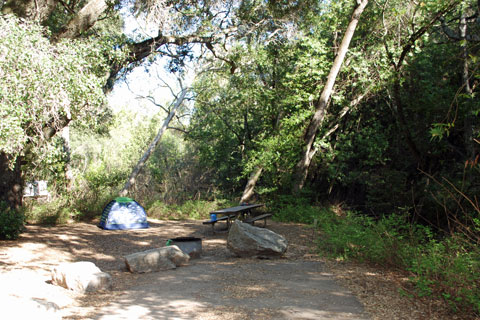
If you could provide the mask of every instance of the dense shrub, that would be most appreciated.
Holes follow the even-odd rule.
[[[9,208],[7,204],[3,202],[0,202],[0,240],[10,240],[17,239],[23,228],[24,222],[24,218],[23,213],[17,211],[11,208]]]
[[[342,217],[324,209],[321,214],[316,216],[321,230],[321,234],[318,244],[320,251],[327,255],[344,259],[352,258],[362,261],[386,265],[409,271],[418,296],[435,296],[443,299],[455,310],[468,310],[480,314],[480,250],[460,234],[449,235],[442,237],[426,227],[409,223],[404,215],[393,214],[376,220],[370,217],[353,213],[348,213]]]
[[[433,239],[423,246],[418,248],[414,258],[408,268],[413,274],[411,279],[415,284],[419,295],[440,295],[455,311],[460,310],[471,310],[480,315],[480,252],[477,247],[468,244],[461,235],[455,235],[440,241]]]
[[[78,219],[82,214],[76,209],[74,209],[75,205],[71,203],[67,196],[62,198],[54,198],[53,200],[46,202],[40,202],[35,200],[25,203],[25,218],[28,223],[31,223],[45,225],[50,225],[65,224],[72,220]]]
[[[320,213],[319,208],[310,205],[310,201],[308,198],[300,196],[284,195],[278,195],[271,201],[267,203],[268,210],[272,212],[276,220],[288,222],[297,222],[311,224],[314,220]]]
[[[214,201],[190,200],[180,204],[167,204],[162,201],[155,201],[147,205],[146,208],[149,217],[159,219],[173,220],[188,219],[204,219],[209,218],[209,212],[213,211],[221,207],[227,207],[235,204],[225,199],[218,199]]]

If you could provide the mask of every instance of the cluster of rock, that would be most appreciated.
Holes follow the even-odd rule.
[[[288,244],[286,239],[282,236],[270,230],[253,226],[236,220],[232,225],[229,231],[227,243],[227,248],[239,257],[255,257],[264,258],[277,257],[282,255],[286,252]],[[52,283],[80,293],[86,293],[101,290],[109,290],[112,286],[112,279],[109,274],[101,271],[94,263],[83,261],[81,262],[65,263],[53,268],[51,275]],[[125,263],[128,270],[133,273],[143,273],[174,269],[179,266],[186,265],[190,259],[189,253],[183,252],[176,244],[135,253],[125,256]]]
[[[53,268],[51,272],[51,280],[53,284],[60,286],[78,293],[87,293],[102,290],[110,290],[112,286],[112,277],[107,273],[100,270],[94,263],[85,261],[70,263],[63,263]],[[178,266],[184,265],[188,263],[190,256],[182,251],[178,246],[174,245],[135,253],[125,256],[125,262],[128,270],[133,273],[139,273],[154,272],[164,270],[174,269]]]
[[[236,255],[240,257],[253,257],[264,258],[279,257],[286,252],[288,244],[284,237],[270,230],[253,226],[239,221],[234,221],[228,233],[227,248]],[[94,263],[83,261],[82,262],[64,263],[53,268],[51,272],[51,279],[52,283],[79,293],[87,293],[102,290],[110,290],[112,286],[112,277],[107,273],[101,271]],[[124,257],[127,269],[133,273],[145,273],[173,269],[187,264],[192,257],[176,245],[171,245],[130,254]],[[38,310],[37,319],[61,319],[58,306],[49,302],[32,300],[20,301],[24,305],[32,305],[30,309]]]

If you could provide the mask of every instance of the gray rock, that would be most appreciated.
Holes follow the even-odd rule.
[[[286,252],[288,243],[284,237],[270,230],[249,225],[250,224],[243,223],[237,220],[232,225],[228,234],[227,247],[238,256],[243,257],[271,257],[280,256]]]
[[[184,265],[190,260],[190,256],[182,251],[178,246],[174,245],[160,248],[151,249],[146,251],[131,254],[124,257],[126,265],[129,271],[133,273],[141,273],[154,272],[164,270],[174,269],[178,266]]]
[[[54,267],[51,273],[52,283],[80,293],[93,292],[99,290],[111,289],[112,285],[112,279],[109,274],[101,271],[94,263],[83,261],[82,262],[68,263],[63,263],[56,267]]]

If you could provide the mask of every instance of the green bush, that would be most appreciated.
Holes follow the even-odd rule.
[[[24,222],[24,218],[23,213],[17,211],[11,208],[9,208],[7,204],[3,202],[0,202],[0,240],[12,240],[17,239],[23,228]]]
[[[353,213],[348,213],[344,216],[339,216],[324,209],[317,217],[321,231],[321,235],[318,241],[318,246],[321,252],[329,256],[345,259],[351,258],[366,262],[371,262],[391,266],[409,271],[418,296],[435,296],[443,299],[455,310],[469,311],[480,314],[480,250],[459,234],[438,239],[440,235],[435,235],[429,228],[419,225],[410,224],[406,219],[406,215],[394,214],[377,219]]]
[[[70,205],[68,198],[64,197],[65,198],[56,198],[48,202],[43,202],[33,201],[26,204],[25,209],[25,218],[29,223],[45,225],[51,225],[64,224],[72,220],[76,220],[82,215],[78,210],[74,209],[74,205]]]
[[[167,204],[163,201],[157,200],[146,206],[146,208],[149,217],[159,219],[171,220],[192,219],[205,219],[209,218],[209,212],[210,212],[222,207],[227,207],[233,205],[231,201],[224,199],[218,199],[214,201],[190,200],[180,204]]]
[[[269,211],[273,212],[276,220],[287,222],[297,222],[311,224],[317,216],[321,214],[322,209],[321,208],[310,205],[310,200],[307,198],[299,196],[283,195],[278,196],[272,201],[267,204]]]
[[[414,274],[411,279],[415,285],[419,294],[424,296],[433,295],[441,296],[455,311],[460,310],[469,310],[480,315],[480,251],[476,245],[469,245],[461,235],[456,235],[440,240],[432,239],[422,247],[417,248],[417,253],[411,264],[407,269]]]

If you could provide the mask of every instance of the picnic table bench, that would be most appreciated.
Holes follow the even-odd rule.
[[[255,221],[262,220],[263,218],[264,222],[263,227],[266,227],[267,223],[267,218],[269,218],[273,216],[273,214],[269,213],[264,213],[266,214],[262,214],[245,219],[244,222],[247,223],[254,225]]]

